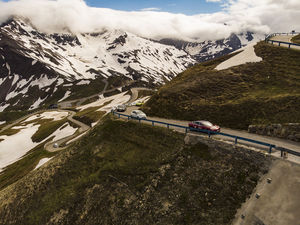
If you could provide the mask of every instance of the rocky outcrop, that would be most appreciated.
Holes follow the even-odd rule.
[[[282,138],[294,141],[300,142],[300,123],[288,123],[286,124],[280,124],[260,125],[250,125],[248,128],[248,132],[262,135],[266,135],[269,136]]]

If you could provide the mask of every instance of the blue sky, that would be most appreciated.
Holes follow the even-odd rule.
[[[131,11],[135,11],[140,10],[146,8],[158,8],[162,11],[176,13],[181,13],[189,15],[197,14],[202,13],[209,13],[221,11],[220,3],[208,2],[204,0],[147,0],[86,0],[86,2],[89,6],[98,7],[109,8],[119,10]]]

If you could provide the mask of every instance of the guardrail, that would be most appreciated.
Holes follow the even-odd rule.
[[[158,121],[146,119],[134,119],[139,121],[140,124],[142,122],[140,121],[145,121],[149,122],[154,126],[156,125],[154,124],[159,124],[166,125],[167,128],[173,127],[180,128],[184,129],[186,134],[189,131],[196,131],[208,134],[209,138],[212,135],[220,135],[230,137],[234,139],[234,143],[237,144],[239,140],[248,142],[268,147],[268,151],[270,155],[271,154],[273,148],[277,150],[281,151],[281,157],[282,157],[287,153],[300,157],[300,152],[297,152],[293,150],[284,148],[282,147],[277,147],[276,145],[251,139],[246,138],[229,134],[228,134],[221,132],[217,132],[206,130],[194,128],[192,128],[185,126]],[[133,119],[131,116],[113,111],[112,110],[112,114],[117,116],[120,118],[125,116],[128,120]]]
[[[279,46],[282,44],[288,45],[288,48],[291,48],[291,46],[300,46],[300,44],[299,44],[288,42],[281,41],[271,40],[269,39],[275,36],[282,35],[296,35],[300,34],[299,32],[293,32],[291,33],[276,33],[270,34],[266,36],[265,41],[267,43],[271,43],[273,45],[274,43],[278,43],[278,47]]]
[[[278,43],[278,46],[282,45],[280,44],[284,44],[288,45],[288,49],[289,48],[292,46],[300,46],[300,44],[299,44],[288,42],[279,41],[266,39],[265,41],[266,43],[270,43],[270,41],[273,46],[274,43]]]
[[[276,146],[272,144],[267,143],[246,138],[229,134],[228,134],[221,132],[217,132],[201,129],[188,127],[175,124],[167,123],[159,121],[152,120],[146,119],[135,119],[139,121],[139,122],[144,121],[151,122],[152,126],[155,126],[155,124],[159,124],[166,125],[166,127],[169,129],[171,127],[181,128],[185,130],[185,134],[186,133],[189,131],[196,131],[208,134],[209,138],[212,135],[220,135],[230,137],[234,139],[234,143],[237,144],[238,142],[238,140],[240,140],[248,142],[269,147],[269,153],[271,153],[273,148],[277,147]],[[113,115],[117,115],[119,118],[124,117],[125,117],[129,120],[133,118],[132,117],[128,115],[112,111]]]
[[[268,39],[275,36],[282,35],[296,35],[300,34],[300,32],[294,32],[284,33],[276,32],[278,33],[274,33],[267,35],[265,39]]]

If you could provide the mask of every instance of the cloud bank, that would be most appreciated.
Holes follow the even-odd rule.
[[[15,0],[7,2],[0,1],[0,23],[5,21],[12,16],[21,16],[29,19],[35,27],[41,31],[49,33],[70,31],[74,33],[95,32],[105,29],[119,29],[152,39],[173,38],[188,40],[206,40],[219,39],[227,37],[232,33],[239,33],[247,31],[251,31],[259,33],[280,32],[285,32],[293,30],[300,30],[300,0],[222,0],[223,10],[217,13],[193,15],[175,14],[166,12],[144,11],[121,11],[104,8],[98,8],[90,7],[82,0]]]

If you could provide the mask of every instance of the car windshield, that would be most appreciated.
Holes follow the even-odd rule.
[[[136,114],[144,114],[142,111],[138,110],[136,110]]]
[[[210,127],[214,125],[208,121],[201,121],[202,124],[208,127]]]

